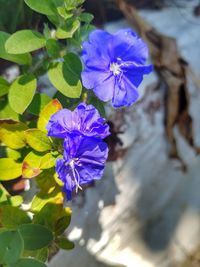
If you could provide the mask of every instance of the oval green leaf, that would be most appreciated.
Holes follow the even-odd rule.
[[[53,240],[53,235],[51,231],[47,228],[41,225],[37,224],[23,224],[25,225],[21,225],[18,229],[24,241],[24,248],[27,250],[35,250],[40,249],[49,245]]]
[[[53,3],[53,0],[24,0],[27,5],[33,10],[37,12],[42,14],[52,16],[50,15],[55,15],[56,11],[56,9]]]
[[[31,102],[34,96],[37,86],[37,81],[33,74],[26,74],[25,75],[19,76],[12,84],[10,88],[8,96],[10,105],[13,110],[18,113],[21,114],[24,112]]]
[[[13,159],[9,158],[1,158],[0,161],[0,181],[6,181],[18,178],[22,173],[22,164],[20,163],[16,163]]]
[[[4,205],[0,207],[0,219],[2,226],[7,228],[9,229],[13,229],[21,225],[22,224],[26,224],[31,223],[31,219],[29,217],[26,212],[17,207],[15,207],[8,205]]]
[[[52,149],[52,144],[49,138],[50,137],[47,137],[46,133],[45,133],[38,129],[30,129],[26,131],[25,130],[25,135],[26,141],[30,147],[39,152],[44,152]]]
[[[30,54],[29,53],[23,54],[13,55],[15,54],[9,54],[5,49],[5,44],[8,39],[11,35],[7,33],[0,31],[0,58],[13,62],[14,62],[21,65],[30,65],[32,61],[32,58]]]
[[[38,32],[30,30],[23,30],[15,32],[13,35],[10,36],[6,42],[5,46],[7,53],[14,54],[21,54],[34,51],[39,49],[45,46],[46,45],[46,41],[43,35]]]
[[[14,111],[10,106],[7,99],[5,100],[4,98],[0,98],[0,120],[5,119],[11,119],[17,121],[19,120],[19,114]]]
[[[82,90],[82,85],[80,79],[80,73],[82,69],[82,65],[79,58],[75,54],[71,53],[68,53],[64,58],[64,63],[54,63],[51,67],[48,72],[49,79],[56,89],[66,96],[72,98],[79,98],[81,94]]]
[[[20,257],[22,253],[23,249],[23,240],[18,231],[5,231],[1,233],[0,234],[0,263],[3,264],[11,264],[16,262]]]
[[[21,259],[17,262],[16,263],[9,266],[10,267],[46,267],[48,266],[44,263],[35,259],[29,258],[23,258]]]
[[[57,239],[56,242],[56,243],[59,247],[60,248],[66,250],[70,250],[74,248],[74,243],[67,239],[68,238],[61,237]]]

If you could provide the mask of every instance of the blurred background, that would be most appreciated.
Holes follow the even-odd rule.
[[[109,141],[110,147],[110,157],[103,179],[90,188],[83,194],[79,195],[71,204],[73,211],[72,222],[67,234],[76,244],[75,249],[69,252],[60,251],[50,262],[49,267],[89,267],[200,267],[200,159],[198,155],[200,151],[200,38],[200,0],[118,0],[85,0],[84,9],[94,15],[94,23],[96,27],[103,28],[110,32],[114,32],[121,28],[132,27],[149,45],[150,61],[154,66],[154,72],[145,78],[140,88],[140,100],[129,109],[112,110],[107,106],[108,118],[112,126],[113,134]],[[46,21],[45,17],[33,12],[25,5],[23,0],[0,0],[0,30],[12,33],[19,29],[30,28],[41,30]],[[0,59],[0,73],[4,74],[9,72],[14,78],[16,70],[11,63]]]

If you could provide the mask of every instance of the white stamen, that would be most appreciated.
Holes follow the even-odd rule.
[[[69,163],[66,163],[67,166],[68,164],[71,168],[75,184],[76,184],[76,188],[75,190],[77,194],[78,190],[78,189],[82,190],[82,188],[79,183],[80,179],[80,176],[78,172],[74,166],[75,162],[77,159],[78,158],[73,158],[75,159],[71,159]]]
[[[121,71],[120,67],[121,66],[116,63],[112,63],[110,66],[110,71],[112,71],[114,75],[119,75]]]

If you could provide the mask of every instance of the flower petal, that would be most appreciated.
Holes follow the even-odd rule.
[[[70,110],[66,109],[61,109],[53,115],[52,116],[49,121],[47,125],[48,135],[49,136],[60,138],[65,138],[66,134],[73,126],[72,116],[72,112]]]
[[[114,93],[114,95],[112,99],[113,106],[116,107],[129,106],[134,103],[138,99],[139,95],[136,88],[133,83],[131,83],[125,76],[120,80],[122,81],[116,81]],[[142,79],[141,76],[138,78]],[[137,75],[136,78],[138,79]],[[137,80],[140,81],[141,83],[141,80]]]
[[[113,46],[114,54],[115,58],[119,58],[123,60],[124,61],[133,61],[136,63],[140,64],[144,64],[148,56],[148,50],[147,46],[142,39],[141,39],[130,29],[124,29],[119,31],[114,35],[113,42]]]

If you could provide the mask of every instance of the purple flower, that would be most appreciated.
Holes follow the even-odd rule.
[[[89,41],[84,42],[83,45],[82,59],[85,65],[85,69],[82,73],[82,81],[84,86],[89,89],[93,89],[94,93],[103,101],[107,101],[112,100],[113,106],[116,107],[129,106],[136,101],[138,97],[138,93],[137,89],[143,79],[143,75],[152,72],[152,66],[144,66],[145,62],[148,56],[148,50],[146,45],[131,29],[125,29],[117,32],[118,33],[113,34],[100,30],[96,30],[91,33],[89,37]]]
[[[82,136],[78,136],[73,137],[69,137],[65,139],[64,144],[64,157],[61,159],[57,159],[56,164],[56,169],[58,176],[64,184],[63,190],[66,194],[68,200],[71,200],[73,190],[75,190],[77,193],[78,189],[82,189],[82,185],[91,183],[93,180],[97,180],[101,178],[103,174],[104,166],[108,155],[108,151],[107,144],[98,138]]]
[[[91,136],[96,137],[103,138],[107,137],[110,133],[109,131],[109,127],[107,123],[105,123],[105,119],[100,117],[99,113],[96,108],[91,105],[87,105],[84,103],[80,103],[74,111],[71,111],[67,109],[62,109],[55,113],[50,119],[47,125],[48,135],[49,136],[60,138],[65,138],[68,134],[73,135],[82,134],[86,136]]]

